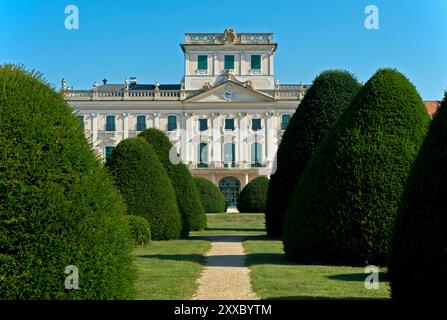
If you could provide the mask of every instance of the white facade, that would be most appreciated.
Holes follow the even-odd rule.
[[[185,164],[189,167],[193,175],[206,177],[217,185],[224,185],[224,177],[231,177],[232,181],[239,181],[239,190],[254,177],[271,173],[277,148],[288,118],[295,112],[308,87],[300,84],[280,85],[274,74],[274,56],[277,44],[273,42],[273,34],[237,34],[229,27],[224,33],[208,34],[186,34],[186,42],[181,45],[185,58],[184,77],[179,85],[139,84],[135,79],[127,80],[122,84],[95,84],[91,90],[69,90],[63,80],[63,93],[82,121],[87,135],[98,154],[104,158],[121,140],[138,135],[144,127],[153,127],[165,131]]]

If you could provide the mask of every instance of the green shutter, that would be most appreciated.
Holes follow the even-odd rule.
[[[290,120],[290,115],[283,115],[282,118],[281,127],[284,131],[286,129],[289,124]]]
[[[225,119],[225,130],[234,130],[234,119]]]
[[[198,58],[198,69],[201,70],[206,70],[208,69],[207,64],[207,60],[208,60],[206,55],[199,55]]]
[[[106,119],[106,131],[115,131],[115,116],[107,116]]]
[[[177,128],[176,116],[168,116],[168,131],[175,131]]]
[[[261,68],[261,56],[259,55],[251,55],[251,69],[258,70],[262,69]]]
[[[261,130],[261,119],[252,119],[252,130],[255,131]]]
[[[80,116],[78,116],[79,122],[81,126],[82,129],[84,129],[84,116],[82,115]]]
[[[146,129],[146,120],[145,116],[137,116],[137,126],[136,130],[138,131],[142,131]]]
[[[208,129],[207,124],[207,119],[199,119],[199,130],[202,131],[206,131]]]
[[[230,70],[234,69],[234,55],[225,55],[224,58],[224,67],[226,70]]]

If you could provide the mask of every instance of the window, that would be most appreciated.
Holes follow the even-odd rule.
[[[225,55],[224,58],[224,69],[229,70],[233,70],[234,68],[234,55]]]
[[[289,124],[290,120],[290,115],[282,115],[281,128],[283,130],[285,130]]]
[[[254,167],[259,167],[261,166],[262,158],[262,144],[258,143],[253,143],[251,146],[251,166]]]
[[[146,117],[143,115],[139,115],[141,116],[137,116],[137,120],[136,129],[138,131],[142,131],[146,129]]]
[[[207,64],[208,60],[206,55],[198,55],[198,70],[206,70],[208,69]]]
[[[175,131],[177,128],[177,117],[172,115],[171,115],[169,116],[168,117],[168,131]]]
[[[111,116],[106,116],[106,121],[105,130],[108,131],[115,131],[115,116],[113,116],[109,115]]]
[[[235,144],[233,143],[226,143],[224,146],[224,167],[228,167],[230,163],[232,167],[235,167]]]
[[[234,119],[225,119],[225,130],[229,130],[233,131],[235,129],[234,124]]]
[[[254,70],[260,70],[261,68],[261,56],[259,55],[251,55],[251,69]]]
[[[105,149],[105,153],[104,157],[106,161],[107,161],[109,157],[110,157],[112,153],[115,148],[114,146],[106,146]]]
[[[198,167],[208,167],[208,144],[206,143],[200,143],[198,146]]]
[[[199,119],[199,131],[206,131],[208,128],[207,119]]]
[[[255,131],[261,130],[261,119],[252,119],[252,130]]]
[[[82,129],[84,129],[84,117],[85,116],[82,115],[78,116],[79,122],[81,126]]]

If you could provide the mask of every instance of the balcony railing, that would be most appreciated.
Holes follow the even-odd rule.
[[[270,168],[270,162],[248,162],[244,161],[240,162],[226,162],[216,161],[214,162],[191,162],[187,164],[189,169],[202,169],[206,170],[213,169],[247,169],[266,168]]]

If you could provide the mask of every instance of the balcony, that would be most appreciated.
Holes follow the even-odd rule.
[[[259,162],[253,163],[245,161],[237,162],[231,162],[227,163],[220,161],[214,162],[191,162],[186,165],[191,171],[191,169],[214,170],[218,169],[223,170],[248,170],[246,169],[252,170],[256,170],[264,168],[270,168],[270,162],[264,161],[266,162]]]

